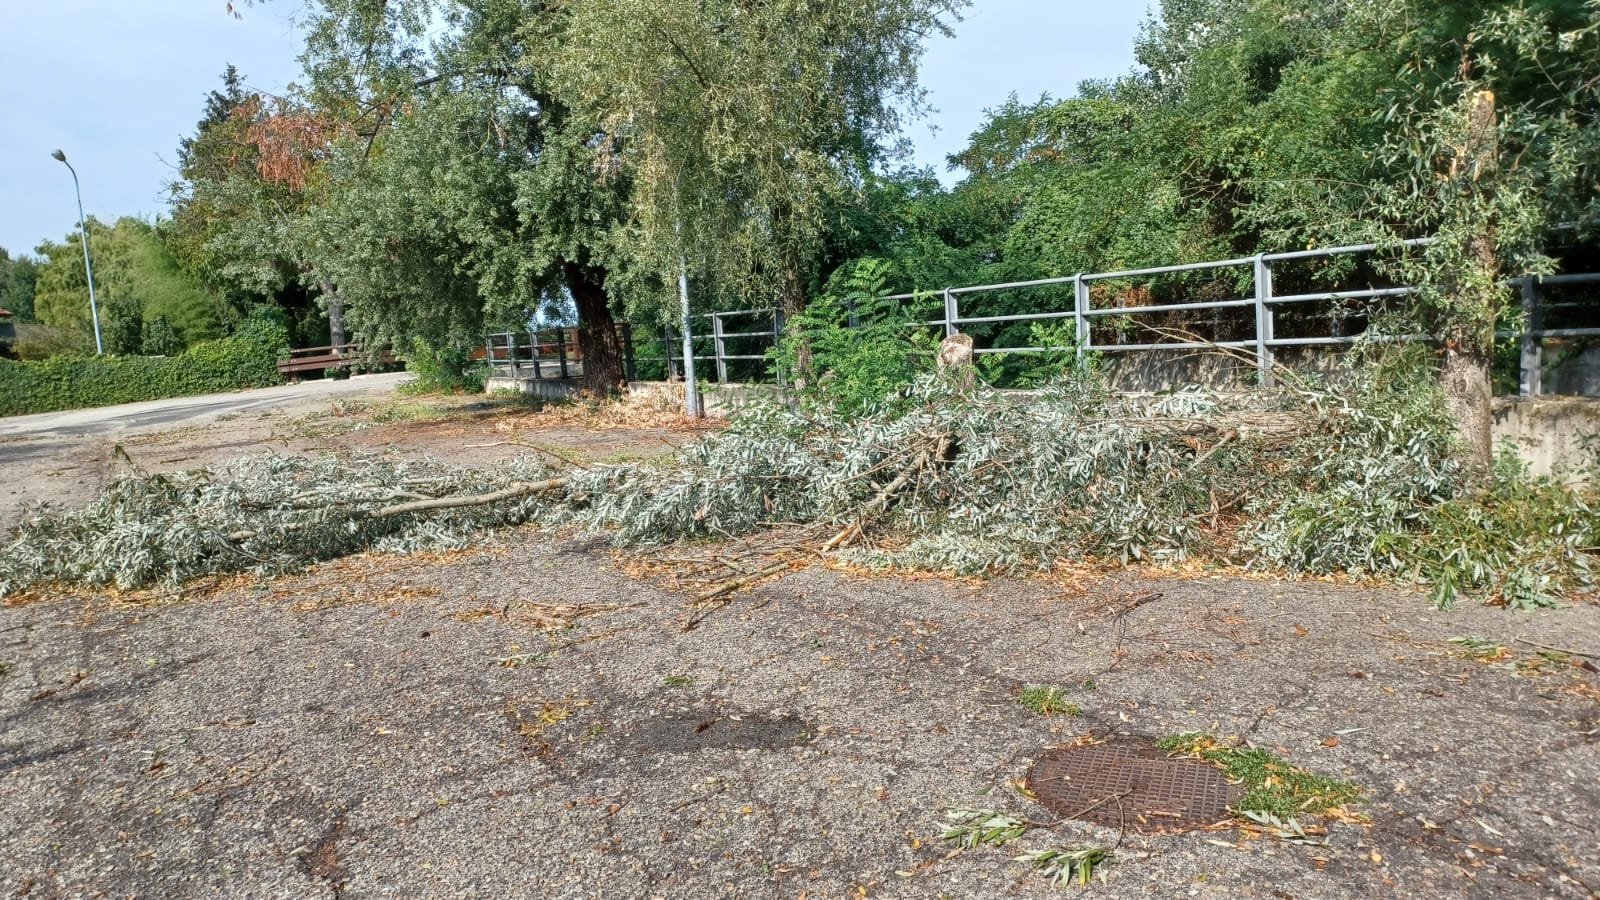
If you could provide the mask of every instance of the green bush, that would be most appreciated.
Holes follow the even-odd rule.
[[[482,371],[473,371],[470,354],[464,347],[448,345],[437,348],[419,337],[414,339],[411,351],[407,358],[407,369],[417,375],[416,379],[400,387],[401,394],[451,393],[482,393],[486,387]]]
[[[785,336],[772,353],[779,366],[795,375],[798,395],[809,407],[830,410],[846,418],[856,418],[872,410],[894,407],[903,400],[899,392],[932,366],[937,340],[907,324],[915,319],[899,302],[886,299],[887,262],[868,258],[859,262],[845,284],[844,296],[825,295],[791,318]]]
[[[175,356],[181,354],[184,349],[183,341],[165,315],[159,315],[151,321],[144,323],[142,331],[142,340],[141,351],[143,355],[156,356]]]
[[[1058,348],[1035,354],[1013,353],[980,355],[977,360],[978,370],[986,381],[998,387],[1030,389],[1042,387],[1070,372],[1091,373],[1099,368],[1100,354],[1077,352],[1079,341],[1075,324],[1070,318],[1052,321],[1035,321],[1027,324],[1028,345],[1032,347]]]
[[[94,342],[92,336],[81,332],[32,323],[20,323],[16,326],[17,334],[14,349],[18,358],[24,360],[42,360],[59,355],[88,355],[94,352]]]
[[[200,343],[176,357],[123,357],[57,356],[41,361],[0,360],[0,415],[18,415],[82,408],[273,385],[281,382],[275,363],[288,346],[287,333],[276,321],[254,315],[231,337]]]

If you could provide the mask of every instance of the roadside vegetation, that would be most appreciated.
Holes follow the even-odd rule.
[[[582,526],[634,547],[736,540],[755,561],[710,592],[719,597],[823,552],[875,569],[918,569],[980,575],[1045,571],[1060,563],[1155,564],[1203,563],[1301,574],[1375,578],[1426,585],[1440,607],[1467,599],[1528,609],[1592,593],[1600,517],[1592,490],[1532,476],[1509,452],[1485,470],[1464,461],[1442,398],[1417,351],[1381,350],[1341,377],[1241,395],[1186,388],[1154,399],[1114,396],[1092,370],[1070,364],[1036,392],[1000,392],[962,371],[915,375],[863,409],[848,378],[820,378],[798,405],[756,405],[668,459],[579,466],[549,453],[492,471],[393,472],[377,460],[300,463],[248,458],[226,469],[180,477],[131,475],[86,509],[35,516],[19,529],[0,566],[0,591],[15,592],[58,582],[138,587],[237,571],[278,573],[362,549],[409,550],[459,545],[492,528],[523,523]],[[848,332],[865,345],[909,339],[865,330]],[[1052,697],[1038,697],[1039,711],[1066,712]],[[869,352],[842,347],[838,361]]]
[[[1293,3],[1253,0],[1161,4],[1137,41],[1135,72],[1078,86],[1076,97],[1001,104],[952,161],[960,183],[894,169],[902,108],[914,108],[922,42],[967,8],[961,0],[744,7],[673,0],[583,0],[552,9],[458,7],[434,35],[432,4],[311,4],[305,87],[266,97],[230,68],[180,152],[171,219],[89,227],[105,252],[114,341],[185,349],[167,360],[6,364],[5,411],[28,411],[177,391],[269,380],[265,359],[233,353],[283,342],[254,336],[250,309],[276,307],[292,341],[346,333],[408,349],[424,389],[472,390],[469,352],[486,328],[576,318],[592,395],[621,389],[617,317],[669,322],[683,277],[699,310],[775,300],[792,326],[772,358],[794,377],[793,404],[757,405],[664,465],[633,460],[581,469],[548,459],[515,472],[461,474],[420,492],[430,504],[373,518],[366,477],[329,468],[303,474],[306,492],[332,500],[313,515],[251,468],[199,476],[183,490],[133,477],[119,500],[25,526],[4,576],[13,590],[57,579],[132,585],[235,570],[282,571],[360,546],[416,547],[515,522],[578,523],[629,545],[737,539],[762,562],[706,589],[719,597],[821,551],[867,566],[978,573],[1037,572],[1067,561],[1191,563],[1418,583],[1443,607],[1466,597],[1523,609],[1590,592],[1600,534],[1593,491],[1537,476],[1489,444],[1487,413],[1497,330],[1517,324],[1507,278],[1595,264],[1600,149],[1600,3]],[[1278,372],[1278,387],[1243,396],[1185,387],[1145,400],[1112,395],[1088,354],[987,357],[973,370],[933,373],[934,340],[903,323],[924,318],[931,294],[891,303],[888,294],[1346,242],[1375,241],[1374,259],[1281,270],[1281,285],[1413,283],[1419,292],[1398,302],[1283,315],[1280,334],[1331,327],[1426,335],[1407,350],[1377,339],[1357,346],[1331,375]],[[82,328],[82,304],[66,243],[47,248],[31,283],[31,313],[61,328]],[[1099,298],[1156,304],[1235,295],[1242,286],[1206,275],[1143,284],[1106,282]],[[1133,340],[1160,328],[1223,342],[1238,322],[1178,312],[1105,324]],[[1077,344],[1070,326],[992,322],[973,332],[998,346]],[[1066,308],[1059,287],[995,299],[994,314]],[[167,305],[116,314],[117,302],[165,278]],[[199,535],[206,551],[151,566],[162,545]],[[318,528],[345,528],[339,541],[302,541]],[[1434,238],[1418,252],[1392,252],[1402,238]],[[220,343],[193,342],[214,327],[236,331]],[[108,530],[129,541],[123,550],[93,543]],[[637,22],[671,22],[669,43]]]
[[[1279,311],[1278,335],[1426,334],[1462,452],[1487,466],[1492,364],[1513,356],[1497,333],[1517,328],[1520,313],[1506,279],[1597,268],[1600,7],[1590,0],[1473,3],[1222,0],[1160,3],[1134,43],[1135,68],[1039,97],[999,101],[949,164],[960,180],[946,187],[935,170],[905,168],[904,125],[921,109],[918,76],[926,38],[947,31],[970,6],[963,0],[745,6],[677,0],[584,0],[552,7],[406,0],[388,4],[310,3],[305,12],[305,78],[282,96],[258,92],[231,66],[179,148],[169,214],[155,222],[89,223],[112,353],[170,355],[235,329],[260,305],[282,312],[294,347],[352,340],[413,356],[440,386],[470,387],[469,354],[487,331],[576,321],[587,389],[601,397],[621,390],[623,321],[649,339],[676,316],[681,275],[696,311],[772,305],[803,329],[842,310],[871,327],[883,312],[858,298],[1372,241],[1381,247],[1370,259],[1284,264],[1273,273],[1281,291],[1416,285],[1404,302],[1305,304]],[[0,300],[28,321],[83,335],[87,295],[71,234],[26,256],[0,257]],[[1195,274],[1095,284],[1093,302],[1162,305],[1239,295],[1232,277]],[[1100,323],[1127,342],[1181,329],[1203,341],[1233,340],[1251,323],[1248,309],[1196,316],[1174,311]],[[1034,346],[1076,340],[1069,330],[999,321],[971,325],[982,346]],[[984,316],[1071,308],[1059,286],[983,297]],[[909,361],[861,358],[854,410],[882,399]],[[1025,356],[986,357],[984,376],[1008,387],[1042,380]],[[784,360],[806,382],[817,346]],[[1593,295],[1570,288],[1563,309],[1594,311]],[[1583,352],[1582,339],[1558,339],[1557,356]],[[1435,239],[1412,254],[1393,251],[1409,238]]]
[[[281,384],[275,361],[288,349],[287,331],[266,316],[248,321],[228,337],[202,341],[172,356],[127,356],[58,355],[42,360],[0,360],[0,415],[23,415]]]

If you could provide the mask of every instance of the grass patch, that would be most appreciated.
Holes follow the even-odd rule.
[[[409,422],[432,421],[448,417],[451,411],[430,403],[415,401],[399,401],[386,404],[378,408],[371,417],[372,422],[383,424],[392,424]]]
[[[1198,757],[1220,768],[1229,779],[1245,785],[1245,792],[1236,805],[1236,811],[1265,813],[1285,819],[1307,814],[1320,815],[1329,814],[1360,801],[1361,789],[1352,783],[1312,774],[1264,750],[1243,748],[1223,743],[1208,734],[1193,732],[1167,737],[1156,743],[1165,752]]]
[[[690,686],[695,682],[693,676],[681,674],[667,675],[662,681],[663,686],[670,687],[686,687]]]
[[[1066,699],[1066,689],[1054,686],[1030,686],[1021,691],[1017,698],[1018,704],[1039,715],[1048,717],[1060,715],[1075,717],[1081,717],[1084,711],[1076,704]]]

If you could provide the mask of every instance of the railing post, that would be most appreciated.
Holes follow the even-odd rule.
[[[773,347],[775,351],[783,336],[785,323],[782,310],[775,307],[773,311]],[[773,365],[776,383],[780,387],[786,386],[786,374],[780,358],[775,355]]]
[[[1269,302],[1272,295],[1272,267],[1263,254],[1257,254],[1254,260],[1253,270],[1255,293],[1256,331],[1256,344],[1259,386],[1270,387],[1273,383],[1274,352],[1270,343],[1273,339],[1274,328],[1273,315]]]
[[[485,341],[486,357],[486,361],[492,375],[495,370],[495,355],[494,338],[493,334],[486,333]]]
[[[712,313],[714,351],[718,382],[724,384],[728,382],[725,354],[725,347],[723,335],[723,326],[720,313]]]
[[[569,377],[568,363],[566,351],[565,333],[566,329],[563,327],[558,327],[555,332],[559,363],[560,378],[564,380]]]
[[[957,326],[958,312],[958,301],[951,288],[946,288],[943,293],[946,337],[951,337],[959,333]]]
[[[1075,342],[1075,353],[1080,362],[1086,353],[1090,343],[1089,319],[1086,314],[1088,310],[1088,293],[1086,284],[1083,279],[1083,272],[1073,275]]]
[[[1519,396],[1526,398],[1537,397],[1542,394],[1542,290],[1538,279],[1532,275],[1521,280],[1521,300],[1524,316],[1524,329],[1521,341]]]
[[[530,356],[533,367],[534,379],[542,379],[542,361],[539,343],[539,336],[536,328],[527,332],[530,339]],[[518,340],[517,336],[513,334],[511,341]]]
[[[624,377],[628,382],[636,381],[636,358],[631,323],[623,322],[621,332],[623,351]]]
[[[516,348],[516,337],[515,332],[508,332],[506,335],[507,349],[507,360],[509,369],[510,377],[514,379],[518,377],[519,371]]]
[[[677,373],[673,358],[673,341],[670,325],[665,325],[663,329],[664,360],[667,380],[670,381]]]

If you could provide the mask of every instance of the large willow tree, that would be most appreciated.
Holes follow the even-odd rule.
[[[588,148],[597,130],[555,93],[543,68],[529,59],[526,34],[547,28],[558,13],[549,3],[520,0],[317,0],[306,8],[305,82],[259,128],[265,144],[294,151],[262,157],[282,160],[309,204],[296,217],[292,249],[298,263],[325,296],[339,298],[360,338],[412,348],[419,339],[445,363],[465,363],[465,351],[480,341],[485,328],[523,329],[543,310],[577,311],[584,387],[598,394],[613,393],[623,385],[622,342],[612,311],[619,292],[659,289],[651,280],[631,277],[627,242],[616,240],[628,181],[592,165]]]
[[[539,21],[537,65],[553,65],[558,93],[598,124],[595,165],[630,177],[629,220],[644,262],[665,275],[685,264],[725,296],[779,303],[789,311],[803,306],[828,235],[830,209],[854,201],[869,170],[893,151],[903,116],[921,107],[917,70],[927,37],[944,31],[968,0],[566,0],[561,15]]]

